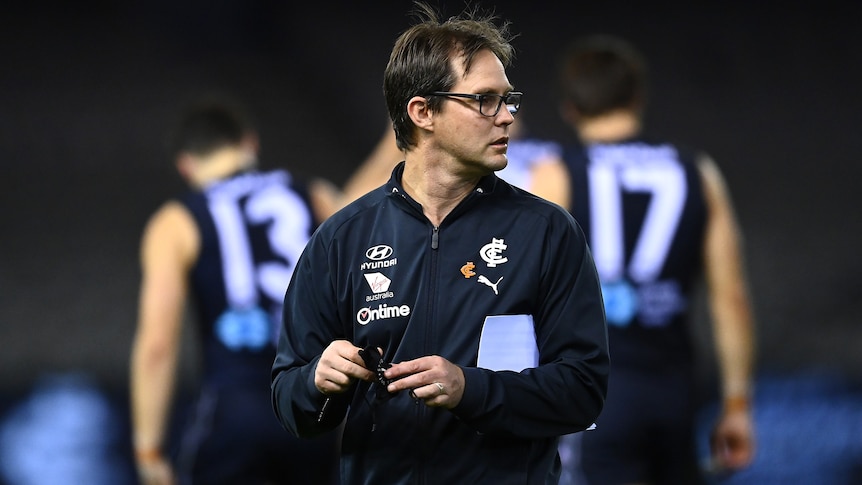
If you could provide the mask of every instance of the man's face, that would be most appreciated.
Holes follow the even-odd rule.
[[[508,129],[514,118],[504,104],[495,116],[486,116],[480,113],[478,100],[466,98],[448,97],[439,112],[435,114],[434,127],[436,140],[440,147],[452,157],[452,169],[470,176],[481,176],[505,168],[507,163]],[[460,73],[459,80],[449,91],[455,93],[504,95],[512,90],[503,66],[499,59],[489,50],[485,50],[478,52],[468,74],[463,76],[462,58],[453,59],[453,66],[456,73]],[[485,100],[485,112],[492,112],[496,105],[496,99]]]

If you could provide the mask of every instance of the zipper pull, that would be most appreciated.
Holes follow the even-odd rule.
[[[319,423],[323,420],[327,405],[330,403],[331,397],[327,397],[321,408],[317,419],[317,423]]]
[[[438,226],[434,226],[432,234],[432,239],[431,248],[435,250],[438,249],[439,242],[438,231],[439,233],[439,228]]]

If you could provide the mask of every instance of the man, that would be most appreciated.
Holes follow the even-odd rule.
[[[257,137],[245,114],[230,102],[209,97],[193,104],[181,118],[174,141],[177,169],[192,190],[164,204],[151,218],[144,231],[141,246],[142,274],[138,326],[131,359],[131,390],[135,459],[143,484],[202,483],[330,483],[338,465],[334,438],[305,443],[286,435],[272,415],[266,381],[275,353],[275,340],[283,296],[295,264],[313,229],[330,214],[338,202],[329,185],[322,181],[302,182],[284,170],[261,171],[256,168]],[[184,431],[174,467],[167,449],[172,397],[175,384],[184,305],[188,296],[194,301],[203,360],[200,397]]]
[[[589,251],[577,224],[563,208],[513,187],[493,174],[505,166],[509,131],[522,96],[514,91],[504,71],[512,56],[507,27],[474,11],[440,22],[430,7],[419,5],[424,20],[405,31],[396,41],[384,75],[384,93],[398,146],[406,155],[385,185],[358,199],[328,219],[307,244],[286,294],[282,331],[272,374],[273,409],[292,434],[309,437],[329,433],[343,422],[341,474],[342,483],[500,483],[535,484],[556,483],[560,473],[557,443],[559,436],[589,428],[603,407],[609,358],[599,283]]]
[[[563,151],[569,171],[572,195],[571,211],[588,237],[602,283],[613,363],[607,403],[594,431],[582,433],[583,470],[590,483],[606,485],[640,483],[663,484],[691,484],[699,481],[694,434],[696,403],[689,312],[697,277],[706,275],[720,373],[723,405],[712,437],[712,466],[718,470],[735,470],[750,464],[755,449],[750,408],[754,340],[752,314],[744,275],[739,232],[725,184],[717,166],[706,155],[669,143],[644,139],[640,134],[645,99],[646,67],[641,54],[620,38],[596,36],[579,40],[564,54],[560,68],[561,111],[576,132],[579,142]]]

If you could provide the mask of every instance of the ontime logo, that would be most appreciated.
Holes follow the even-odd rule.
[[[356,315],[357,321],[360,325],[366,325],[375,320],[409,316],[411,312],[409,305],[389,306],[385,304],[381,304],[376,308],[363,308],[358,311]]]

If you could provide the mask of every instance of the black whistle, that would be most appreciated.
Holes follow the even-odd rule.
[[[384,361],[382,355],[375,346],[369,346],[360,350],[359,353],[363,360],[366,368],[375,372],[375,383],[377,384],[376,395],[378,399],[388,399],[394,396],[396,393],[390,393],[387,389],[388,385],[394,380],[386,378],[384,374],[385,370],[391,367],[391,363]]]

